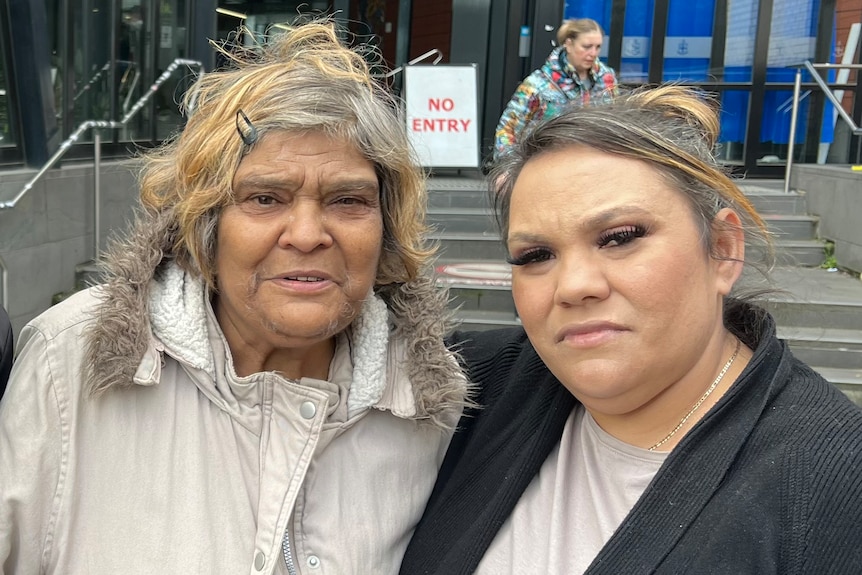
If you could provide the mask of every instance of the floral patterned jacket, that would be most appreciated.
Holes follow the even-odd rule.
[[[564,47],[558,47],[553,50],[544,64],[532,73],[519,85],[503,113],[497,127],[495,137],[495,157],[499,157],[507,148],[516,142],[530,125],[540,120],[558,115],[565,105],[573,101],[582,104],[587,104],[592,100],[607,101],[613,98],[617,89],[617,81],[614,70],[597,60],[594,65],[588,80],[581,80],[566,60]]]

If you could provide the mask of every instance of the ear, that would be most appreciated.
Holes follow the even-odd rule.
[[[737,213],[730,208],[723,208],[716,215],[712,223],[713,242],[712,249],[712,255],[713,265],[716,272],[716,287],[721,295],[728,295],[742,273],[745,254],[745,237],[741,221]]]

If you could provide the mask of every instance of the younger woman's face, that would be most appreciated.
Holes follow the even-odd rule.
[[[519,315],[534,347],[556,377],[591,411],[619,415],[639,409],[671,386],[691,378],[712,380],[714,365],[703,366],[704,351],[723,335],[722,303],[739,274],[739,264],[709,257],[700,230],[687,200],[646,163],[576,146],[544,153],[527,162],[516,181],[511,198],[507,244],[512,265],[513,295]]]

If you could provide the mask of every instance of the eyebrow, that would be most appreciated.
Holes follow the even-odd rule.
[[[252,174],[239,180],[234,187],[234,191],[240,191],[248,188],[270,190],[282,190],[295,188],[297,184],[296,180],[290,177],[274,176],[262,176]],[[375,179],[363,179],[346,179],[342,181],[337,181],[331,182],[326,185],[325,190],[330,191],[365,191],[363,190],[375,191],[379,191],[379,182]]]
[[[607,209],[599,212],[578,223],[578,229],[592,229],[602,227],[621,217],[643,217],[651,215],[651,212],[638,206],[630,205],[626,205]],[[536,243],[540,243],[545,240],[546,235],[539,233],[516,232],[510,234],[506,242]]]

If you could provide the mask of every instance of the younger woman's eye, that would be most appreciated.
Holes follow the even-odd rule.
[[[533,248],[525,251],[516,256],[507,256],[506,260],[510,265],[517,266],[522,266],[533,263],[543,262],[551,259],[552,255],[550,251],[544,248]]]
[[[646,235],[646,229],[638,225],[628,225],[608,230],[599,235],[598,244],[599,248],[608,247],[618,247],[629,243],[636,239]]]

